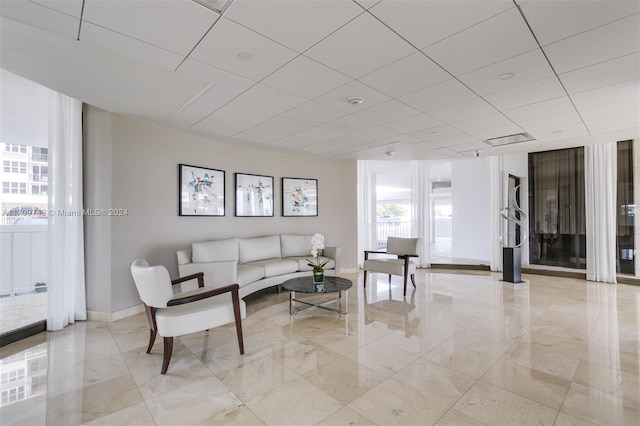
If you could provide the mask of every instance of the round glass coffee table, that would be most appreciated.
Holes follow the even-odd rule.
[[[324,309],[343,314],[347,314],[347,292],[353,285],[351,281],[344,278],[325,275],[323,284],[314,283],[311,276],[300,277],[287,280],[282,283],[282,287],[290,292],[290,315],[296,315],[314,307]],[[317,294],[338,293],[338,297],[316,304],[305,300],[295,299],[295,292],[310,294]],[[308,308],[296,310],[295,305],[296,301],[310,306]],[[337,307],[324,306],[333,302],[336,302]],[[341,304],[344,298],[344,310]]]

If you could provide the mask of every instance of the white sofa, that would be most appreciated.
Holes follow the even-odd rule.
[[[311,253],[311,235],[279,234],[253,238],[233,238],[193,243],[190,250],[181,250],[177,252],[178,266],[180,277],[204,271],[205,286],[215,288],[235,283],[240,284],[239,297],[244,297],[259,290],[280,284],[288,279],[303,276],[312,276],[312,269],[308,264],[308,260],[313,260]],[[318,256],[318,262],[329,261],[324,267],[326,275],[338,276],[340,268],[340,247],[325,247]]]

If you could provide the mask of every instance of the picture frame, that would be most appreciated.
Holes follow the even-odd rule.
[[[179,164],[179,216],[225,216],[225,171],[221,170],[203,167],[184,164]]]
[[[301,216],[318,216],[318,183],[317,179],[305,178],[298,178],[282,177],[282,216],[288,217]]]
[[[269,176],[241,173],[235,173],[235,217],[274,217],[274,199],[273,195],[274,181],[273,176]]]

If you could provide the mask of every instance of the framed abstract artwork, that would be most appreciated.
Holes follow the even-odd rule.
[[[225,216],[225,171],[207,168],[183,164],[179,164],[179,216]]]
[[[273,190],[274,178],[270,176],[257,175],[240,173],[235,173],[235,216],[240,217],[270,217],[274,215],[274,207]]]
[[[282,216],[318,216],[318,184],[317,179],[295,178],[290,178],[282,177]]]

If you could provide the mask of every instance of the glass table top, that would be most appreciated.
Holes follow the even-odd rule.
[[[345,291],[351,288],[353,284],[350,280],[344,278],[325,275],[323,284],[313,283],[313,276],[307,276],[290,279],[282,283],[282,287],[287,290],[304,293],[328,293],[341,291]]]

